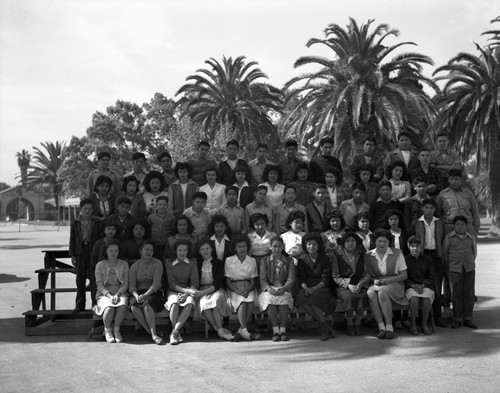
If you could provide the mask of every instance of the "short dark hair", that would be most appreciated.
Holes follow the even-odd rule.
[[[197,146],[198,150],[201,146],[205,146],[209,148],[211,147],[209,141],[205,140],[201,140],[201,142],[200,140]]]
[[[126,204],[130,206],[131,206],[132,203],[130,199],[125,196],[121,197],[119,197],[116,201],[115,206],[117,207],[122,204]]]
[[[309,167],[307,163],[303,162],[299,162],[296,167],[293,176],[293,180],[298,180],[298,174],[299,170],[303,170],[304,169],[308,171],[308,175],[307,180],[309,180],[310,174]]]
[[[131,175],[123,178],[121,190],[122,192],[126,192],[127,187],[128,183],[133,182],[137,183],[136,184],[136,192],[139,190],[140,182],[135,176]]]
[[[324,243],[322,238],[320,234],[318,233],[309,233],[311,234],[306,234],[302,239],[302,247],[303,251],[307,252],[307,243],[311,241],[316,241],[318,248],[319,253],[322,253],[324,249]]]
[[[285,143],[285,148],[290,147],[296,147],[294,148],[298,149],[298,145],[297,141],[296,141],[292,139],[288,139]]]
[[[203,199],[205,202],[207,199],[208,198],[206,193],[202,191],[198,191],[194,193],[192,199],[193,201],[197,199]]]
[[[361,212],[363,213],[358,213],[354,218],[352,225],[352,229],[355,231],[359,231],[359,227],[358,222],[362,219],[366,219],[370,221],[370,214],[367,212]]]
[[[432,151],[428,148],[424,146],[424,148],[423,146],[420,150],[419,148],[418,154],[420,154],[422,152],[428,152]]]
[[[89,198],[85,198],[80,200],[79,206],[81,209],[84,205],[89,204],[93,206],[94,207],[95,205],[93,200]]]
[[[177,226],[178,226],[179,221],[183,220],[187,221],[188,228],[187,231],[188,234],[192,234],[193,230],[194,232],[194,227],[191,221],[185,214],[181,215],[175,220],[173,231],[174,229],[174,234],[178,234]]]
[[[449,134],[447,132],[443,131],[439,132],[438,132],[436,136],[436,139],[440,137],[447,137],[445,138],[450,139]]]
[[[430,204],[431,205],[435,208],[437,208],[437,204],[435,200],[431,198],[426,198],[422,201],[421,206],[423,207]]]
[[[98,192],[97,191],[98,186],[104,183],[107,183],[111,189],[113,182],[111,178],[105,175],[99,175],[96,180],[94,187],[94,191]]]
[[[392,183],[390,181],[386,180],[382,180],[379,182],[379,186],[378,189],[379,191],[382,187],[387,186],[392,189]]]
[[[356,241],[356,245],[357,247],[361,245],[362,241],[360,237],[355,233],[357,232],[350,231],[346,231],[338,238],[336,239],[337,243],[340,247],[344,247],[346,242],[348,238],[352,238]]]
[[[239,150],[240,146],[239,142],[235,139],[230,139],[232,140],[227,141],[226,146],[226,148],[232,145],[235,146],[236,146]]]
[[[232,237],[232,238],[230,242],[230,251],[232,255],[236,255],[236,245],[239,243],[244,242],[247,246],[247,252],[249,252],[251,248],[251,242],[247,235],[237,234]]]
[[[413,244],[422,245],[422,240],[418,237],[414,235],[408,239],[407,244],[409,246]]]
[[[247,179],[249,178],[249,174],[248,169],[246,166],[242,165],[237,165],[233,171],[233,174],[236,174],[238,172],[244,172],[246,174],[245,179]]]
[[[254,196],[258,191],[262,190],[266,191],[267,194],[268,190],[268,187],[262,184],[258,185],[255,189],[254,187]]]
[[[285,194],[288,189],[293,189],[296,193],[297,191],[296,187],[292,184],[288,183],[290,184],[285,185],[284,190],[284,192]]]
[[[389,244],[393,244],[393,241],[394,237],[389,230],[380,228],[377,228],[373,233],[373,239],[374,241],[379,238],[381,237],[385,237],[389,242]]]
[[[140,245],[139,250],[141,251],[143,250],[145,246],[150,245],[154,248],[155,247],[155,243],[153,241],[149,240],[146,240]]]
[[[327,166],[324,170],[323,172],[324,176],[329,173],[334,175],[336,179],[335,183],[338,187],[341,183],[342,175],[341,171],[337,168],[332,166]]]
[[[274,171],[278,173],[277,183],[281,183],[282,181],[283,174],[281,168],[277,165],[271,164],[265,166],[262,175],[262,181],[264,182],[268,182],[268,178],[269,172]]]
[[[404,136],[410,139],[411,141],[411,137],[409,133],[405,131],[401,132],[400,132],[397,138],[398,141]]]
[[[118,250],[120,251],[121,247],[119,242],[117,240],[113,239],[107,243],[104,244],[104,248],[103,250],[105,255],[107,256],[107,252],[110,246],[114,246],[114,245],[118,246]]]
[[[226,234],[230,240],[232,236],[232,232],[229,223],[227,219],[224,215],[220,214],[215,214],[212,218],[212,219],[208,227],[208,234],[211,236],[215,234],[215,225],[219,223],[221,223],[225,225],[226,229]]]
[[[109,158],[110,160],[111,158],[111,157],[110,153],[106,151],[101,151],[103,152],[99,152],[97,156],[97,159],[100,160],[105,157]]]
[[[118,235],[120,231],[120,226],[114,221],[109,219],[105,221],[102,226],[102,228],[103,232],[106,228],[111,227],[115,228],[116,232],[115,237],[118,236]]]
[[[168,196],[164,195],[159,195],[161,196],[156,197],[156,202],[158,202],[162,200],[166,201],[168,204]]]
[[[324,137],[322,138],[321,138],[320,142],[320,146],[322,146],[327,143],[332,143],[330,144],[334,145],[334,138],[330,137]]]
[[[406,174],[406,167],[403,161],[397,160],[392,163],[392,164],[388,166],[387,171],[387,175],[388,179],[391,179],[392,177],[392,171],[397,167],[401,167],[403,171],[402,176],[402,178],[404,178]]]
[[[206,174],[211,171],[215,171],[216,175],[216,182],[220,182],[222,176],[220,171],[217,166],[211,164],[204,168],[203,173],[203,177],[206,178]]]
[[[289,229],[291,228],[291,225],[294,220],[298,219],[302,219],[303,223],[305,223],[306,219],[306,215],[302,211],[296,210],[297,211],[292,211],[287,218],[285,225],[286,228]]]
[[[373,136],[369,136],[364,139],[363,143],[370,142],[374,143],[375,146],[377,146],[377,143],[376,138],[372,137]]]
[[[148,173],[145,178],[143,183],[144,187],[147,192],[151,192],[150,182],[154,179],[158,179],[160,182],[160,192],[165,190],[166,185],[165,178],[161,172],[155,170]]]
[[[265,221],[266,227],[269,223],[269,219],[267,215],[262,213],[255,213],[250,216],[250,220],[249,225],[252,230],[255,230],[254,226],[256,221],[261,219]]]
[[[326,185],[323,183],[314,183],[313,188],[313,192],[314,192],[319,189],[321,188],[326,190]]]
[[[157,156],[157,161],[160,162],[161,162],[161,161],[164,157],[168,157],[168,158],[172,159],[172,158],[171,154],[167,151],[165,151],[161,153]]]
[[[466,224],[468,224],[468,220],[465,216],[461,215],[456,216],[453,220],[453,224],[454,224],[459,221],[461,221],[465,223]]]
[[[229,185],[231,186],[227,186],[224,191],[224,192],[227,197],[228,192],[232,190],[233,191],[235,191],[238,195],[239,191],[238,187],[237,187],[233,185]]]
[[[192,244],[188,239],[181,239],[176,241],[173,248],[174,252],[175,256],[176,255],[178,247],[182,245],[185,245],[187,248],[189,252],[190,248],[191,250]]]
[[[146,157],[144,153],[140,152],[134,152],[132,155],[132,161],[134,161],[140,159],[146,160]]]
[[[266,148],[264,149],[268,150],[268,147],[266,143],[258,143],[256,147],[256,151],[257,150],[260,148]]]
[[[326,216],[325,222],[326,222],[328,228],[330,228],[330,221],[335,218],[341,219],[340,220],[341,222],[340,229],[342,229],[346,227],[346,223],[342,213],[338,210],[334,210]]]
[[[353,193],[356,190],[363,191],[361,192],[366,192],[366,187],[364,183],[360,182],[356,182],[352,184],[352,188],[351,186]]]
[[[360,175],[361,172],[364,171],[368,171],[370,174],[370,180],[372,179],[375,173],[375,169],[374,169],[373,165],[369,164],[365,164],[357,167],[355,171],[355,181],[360,182],[361,182]]]
[[[419,183],[420,183],[424,182],[423,183],[427,184],[427,182],[425,178],[421,176],[419,176],[415,177],[412,181],[412,184],[415,185]]]
[[[188,179],[191,179],[193,170],[192,166],[189,163],[185,162],[177,162],[174,168],[174,171],[177,177],[179,177],[178,172],[180,171],[178,170],[182,170],[186,169],[188,172]]]
[[[451,169],[448,173],[448,177],[462,177],[462,171],[459,169]]]

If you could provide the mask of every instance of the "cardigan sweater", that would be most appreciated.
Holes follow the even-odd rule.
[[[236,182],[232,167],[228,164],[227,159],[219,162],[219,169],[221,173],[221,183],[228,186]],[[236,167],[241,166],[245,167],[247,173],[250,178],[251,176],[251,171],[246,161],[242,159],[238,159],[237,162]],[[249,177],[246,181],[250,182],[252,181]]]
[[[198,185],[191,180],[188,181],[186,189],[185,198],[183,194],[181,183],[177,180],[171,184],[168,189],[168,206],[170,211],[175,217],[179,217],[186,209],[192,206],[193,200],[193,194],[198,191]]]
[[[107,259],[101,261],[97,264],[95,272],[97,288],[97,293],[105,296],[109,292],[106,288],[107,281],[109,276],[109,273],[111,268]],[[118,259],[117,264],[114,268],[120,285],[118,292],[121,296],[122,295],[126,294],[128,289],[129,283],[129,265],[124,260]]]
[[[334,283],[338,286],[343,288],[347,288],[349,284],[354,285],[358,285],[361,287],[368,287],[370,280],[370,276],[365,272],[364,253],[360,253],[354,250],[354,266],[351,265],[342,248],[337,250],[332,258],[332,275]],[[345,279],[349,277],[349,281]]]
[[[321,282],[323,282],[326,287],[330,287],[332,282],[331,269],[331,260],[325,253],[319,253],[314,263],[308,254],[298,259],[297,272],[297,282],[301,287],[303,283],[310,287],[315,286]]]
[[[322,215],[315,205],[313,201],[306,206],[306,211],[308,226],[309,233],[319,232],[320,233],[324,231],[325,224],[325,220],[328,215],[331,211],[331,205],[323,202],[324,209],[324,213]]]
[[[443,248],[444,230],[442,222],[439,220],[434,220],[434,236],[436,248],[436,256],[441,258],[443,254]],[[424,222],[419,219],[415,219],[412,223],[410,232],[419,238],[422,242],[422,250],[426,250],[426,239],[425,235],[426,229]]]
[[[410,288],[413,284],[423,285],[427,288],[434,290],[434,263],[432,258],[428,255],[420,254],[418,258],[413,257],[411,254],[405,255],[405,260],[407,267],[407,273],[408,277],[404,283],[406,289]]]
[[[294,284],[295,278],[295,266],[292,257],[282,256],[282,264],[277,277],[276,267],[277,263],[273,255],[262,258],[260,265],[260,284],[262,291],[267,291],[268,288],[274,286],[276,281],[280,282],[282,287],[287,291],[291,290]]]
[[[226,285],[224,274],[224,263],[218,259],[212,257],[211,261],[212,269],[213,281],[212,285],[213,285],[216,291],[220,289],[225,289]],[[203,261],[204,262],[202,258],[198,258],[197,261],[198,276],[201,280]]]

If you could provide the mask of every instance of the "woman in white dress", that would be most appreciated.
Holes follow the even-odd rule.
[[[205,192],[207,195],[207,200],[206,207],[212,216],[214,215],[223,204],[226,203],[225,190],[226,186],[217,182],[221,177],[220,172],[216,166],[210,165],[204,169],[204,176],[207,182],[207,183],[200,187],[199,191]]]

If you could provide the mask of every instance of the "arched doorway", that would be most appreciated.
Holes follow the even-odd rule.
[[[9,221],[13,221],[19,219],[31,221],[35,220],[35,210],[33,204],[28,200],[24,198],[15,198],[8,203],[6,207],[6,215],[9,219]]]

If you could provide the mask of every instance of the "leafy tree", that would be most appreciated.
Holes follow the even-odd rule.
[[[500,166],[500,56],[495,47],[489,46],[482,48],[476,45],[478,56],[467,53],[460,53],[451,59],[447,65],[438,68],[435,72],[437,81],[447,81],[438,100],[440,115],[440,128],[450,133],[451,142],[457,146],[463,158],[468,158],[477,154],[477,172],[479,173],[481,161],[481,155],[485,154],[489,169],[489,178],[491,189],[493,221],[497,235],[500,235],[500,176],[495,172]]]
[[[28,150],[24,149],[20,152],[17,152],[16,155],[18,165],[20,169],[20,173],[21,181],[23,187],[26,187],[27,172],[31,161],[31,155]]]
[[[214,140],[217,132],[227,124],[234,131],[234,135],[241,141],[243,145],[247,145],[253,140],[260,142],[266,142],[274,146],[278,141],[277,129],[271,117],[272,111],[281,112],[282,106],[282,94],[279,89],[261,81],[268,78],[257,66],[257,62],[253,61],[247,62],[243,55],[234,59],[223,57],[222,63],[212,58],[204,62],[208,65],[208,69],[198,69],[196,74],[188,76],[186,80],[188,83],[182,86],[176,94],[181,96],[178,104],[183,107],[182,114],[190,117],[193,124],[198,124],[208,139]]]
[[[371,28],[373,20],[359,26],[352,17],[346,29],[336,24],[331,24],[325,29],[325,39],[310,39],[306,47],[318,44],[324,45],[333,51],[331,58],[316,56],[303,56],[296,61],[295,67],[316,65],[321,67],[318,71],[305,73],[291,79],[284,87],[287,91],[286,104],[289,110],[284,124],[290,135],[301,139],[305,145],[311,147],[323,136],[334,136],[336,143],[336,151],[344,158],[351,155],[352,142],[365,134],[375,136],[389,147],[391,140],[395,140],[400,131],[405,130],[415,134],[414,143],[421,142],[435,114],[433,102],[421,87],[425,85],[435,88],[433,81],[421,75],[423,64],[433,65],[432,61],[429,57],[416,53],[403,53],[390,57],[395,50],[405,45],[416,45],[411,42],[403,42],[388,46],[383,43],[390,36],[398,37],[399,32],[384,24]]]
[[[31,162],[28,168],[26,180],[28,187],[42,191],[49,189],[55,200],[56,209],[59,213],[59,197],[61,193],[64,180],[60,175],[60,170],[65,159],[66,151],[66,143],[57,141],[56,143],[48,142],[40,143],[43,149],[33,146],[34,153]]]

